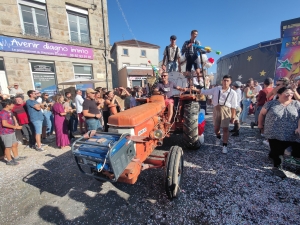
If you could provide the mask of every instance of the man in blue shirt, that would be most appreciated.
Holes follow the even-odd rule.
[[[36,95],[35,90],[30,90],[26,93],[29,97],[29,98],[26,102],[26,106],[31,124],[33,125],[35,133],[36,145],[37,145],[36,148],[37,151],[45,151],[41,146],[41,139],[43,120],[44,120],[43,113],[41,110],[42,108],[40,104],[36,101]]]

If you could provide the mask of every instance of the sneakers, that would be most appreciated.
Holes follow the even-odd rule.
[[[284,162],[295,165],[296,166],[300,166],[300,161],[291,156],[291,157],[284,160]]]
[[[35,150],[39,152],[45,152],[46,150],[41,147],[39,148],[40,147],[36,147]]]
[[[19,165],[19,163],[14,160],[9,160],[11,161],[7,161],[6,165],[13,166]]]
[[[19,161],[23,160],[27,158],[26,156],[19,156],[18,158],[14,158],[14,161]]]
[[[216,139],[215,145],[219,146],[221,143],[221,139],[217,138]]]
[[[272,171],[274,175],[279,177],[283,179],[287,177],[284,172],[280,169],[276,167],[274,167],[273,166]]]
[[[266,147],[270,148],[269,143],[267,140],[264,140],[263,143],[265,146]]]
[[[239,131],[235,131],[237,132],[235,132],[230,136],[239,136]]]
[[[223,154],[227,154],[228,150],[227,146],[223,146],[222,152]]]

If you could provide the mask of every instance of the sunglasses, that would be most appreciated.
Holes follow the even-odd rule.
[[[50,96],[48,95],[43,95],[46,96]]]
[[[162,75],[162,77],[167,77],[167,75]]]
[[[287,92],[283,94],[287,95],[285,96],[294,95],[294,92]]]
[[[280,84],[276,84],[276,86],[280,86]]]

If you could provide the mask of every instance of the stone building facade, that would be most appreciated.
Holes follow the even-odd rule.
[[[0,81],[3,93],[8,92],[7,85],[12,85],[17,82],[25,92],[31,89],[36,89],[53,94],[58,90],[61,90],[62,86],[58,85],[61,82],[79,77],[88,78],[92,78],[101,81],[94,86],[112,88],[111,66],[108,60],[110,57],[109,46],[109,38],[107,0],[29,0],[3,0],[0,6]],[[91,85],[82,85],[76,87],[84,90]]]

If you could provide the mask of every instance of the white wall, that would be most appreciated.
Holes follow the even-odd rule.
[[[126,46],[116,46],[117,56],[117,62],[118,70],[122,69],[124,63],[128,63],[132,65],[138,65],[145,64],[149,65],[148,60],[151,60],[152,64],[156,66],[158,65],[159,61],[159,49],[143,48],[134,47]],[[128,56],[123,55],[123,49],[128,49]],[[141,56],[141,50],[146,50],[146,57]]]

